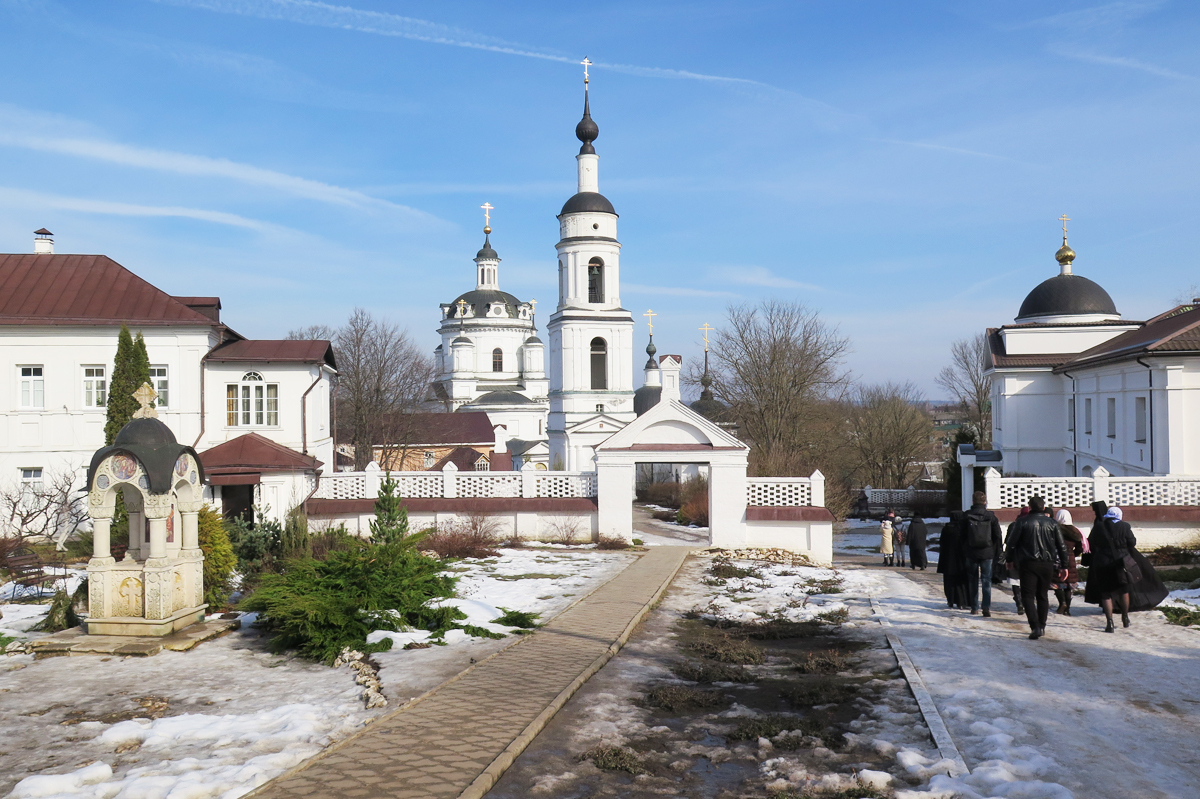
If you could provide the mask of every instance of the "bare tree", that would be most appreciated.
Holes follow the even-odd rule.
[[[903,488],[909,485],[920,475],[923,462],[930,458],[933,447],[933,422],[924,409],[920,391],[911,383],[897,384],[889,383],[856,387],[849,405],[850,436],[859,480],[877,487]]]
[[[1177,292],[1172,301],[1177,305],[1192,304],[1195,299],[1200,298],[1200,283],[1193,283]]]
[[[985,373],[991,364],[986,332],[972,337],[954,341],[951,347],[951,363],[943,368],[936,378],[936,383],[951,394],[952,398],[959,404],[967,416],[968,421],[978,432],[980,448],[985,449],[991,446],[992,433],[991,378]]]
[[[389,445],[388,439],[397,436],[395,428],[417,409],[425,397],[433,372],[432,359],[395,323],[376,319],[362,308],[355,310],[333,339],[339,365],[337,387],[339,418],[348,430],[355,453],[355,470],[363,470],[372,459],[374,445]]]
[[[338,333],[338,329],[324,324],[313,324],[306,326],[293,329],[288,332],[285,338],[289,340],[321,340],[334,341]]]
[[[730,418],[738,425],[739,435],[752,444],[751,465],[757,475],[781,475],[805,473],[832,456],[842,438],[836,401],[849,383],[841,361],[849,348],[848,340],[812,310],[801,304],[769,300],[756,305],[729,306],[726,324],[715,332],[710,349],[710,374],[715,397],[729,407]]]
[[[86,507],[76,483],[76,475],[69,470],[44,474],[43,481],[11,484],[0,488],[0,536],[17,541],[28,539],[40,540],[57,539],[74,533],[86,518]]]

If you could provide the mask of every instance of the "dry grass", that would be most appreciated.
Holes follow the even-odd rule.
[[[705,683],[721,682],[742,683],[752,682],[754,678],[747,670],[740,666],[704,661],[685,660],[673,663],[670,668],[673,674],[680,679],[689,681]]]
[[[640,706],[674,712],[722,707],[727,706],[730,701],[721,691],[702,689],[694,686],[678,685],[661,685],[649,690],[639,702]]]
[[[602,550],[625,550],[630,547],[630,543],[625,539],[618,537],[614,537],[600,536],[597,543],[597,549]]]
[[[840,704],[858,696],[858,686],[851,682],[823,677],[817,680],[789,685],[781,691],[781,695],[794,707],[801,708],[831,704]]]
[[[419,547],[424,551],[434,551],[441,558],[483,558],[499,556],[497,548],[502,543],[498,534],[498,524],[495,519],[481,515],[473,515],[465,518],[461,517],[452,522],[441,525],[425,537]]]
[[[775,714],[771,714],[764,716],[741,720],[733,732],[726,736],[728,741],[755,741],[759,738],[772,738],[787,730],[797,729],[802,722],[798,717]]]
[[[642,774],[646,771],[641,759],[632,750],[621,747],[608,745],[601,745],[585,752],[579,756],[579,760],[591,760],[597,767],[605,770],[624,771],[633,775]]]
[[[810,674],[829,675],[844,671],[850,668],[852,661],[851,657],[840,651],[831,649],[823,652],[807,653],[803,659],[796,663],[796,670],[803,674]]]
[[[765,654],[761,649],[747,641],[727,635],[711,634],[701,639],[687,644],[685,648],[704,658],[722,663],[744,665],[762,665],[765,661]]]

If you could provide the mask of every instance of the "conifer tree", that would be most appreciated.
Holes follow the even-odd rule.
[[[118,339],[118,345],[108,392],[105,431],[105,443],[111,446],[117,434],[131,419],[139,404],[133,393],[145,382],[149,382],[149,363],[144,341],[139,333],[136,344],[127,326],[122,325]]]
[[[408,520],[407,511],[397,493],[398,485],[388,472],[381,483],[377,499],[374,505],[376,518],[370,522],[371,539],[374,544],[387,544],[399,542],[408,534]]]

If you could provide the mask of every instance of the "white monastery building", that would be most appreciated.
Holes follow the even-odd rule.
[[[1075,252],[1067,244],[1065,225],[1063,244],[1056,254],[1061,272],[1036,286],[1024,300],[1013,324],[987,330],[992,382],[993,440],[1006,474],[1017,472],[1047,477],[1090,477],[1100,469],[1116,477],[1200,475],[1200,301],[1174,307],[1145,322],[1123,320],[1108,292],[1092,280],[1074,273]]]
[[[209,498],[227,512],[245,513],[251,504],[270,505],[273,516],[284,513],[304,500],[323,464],[334,464],[330,405],[331,382],[337,367],[329,341],[247,340],[221,321],[219,297],[173,297],[104,255],[55,254],[50,232],[38,230],[33,254],[0,254],[0,371],[9,377],[0,381],[0,489],[52,479],[52,475],[69,471],[81,486],[92,454],[104,446],[107,394],[121,324],[145,338],[159,418],[172,430],[180,443],[199,451],[210,479]],[[227,460],[231,445],[246,456]]]

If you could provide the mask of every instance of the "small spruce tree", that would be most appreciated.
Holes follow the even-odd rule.
[[[111,445],[119,431],[129,422],[139,405],[133,394],[141,384],[149,379],[148,364],[143,374],[140,365],[140,357],[137,352],[137,348],[127,326],[122,325],[119,333],[117,349],[110,381],[107,400],[107,414],[105,428],[105,444]]]
[[[381,483],[378,496],[374,506],[376,518],[369,524],[372,542],[376,544],[387,544],[399,542],[408,534],[408,522],[407,511],[397,493],[398,484],[388,472]]]

